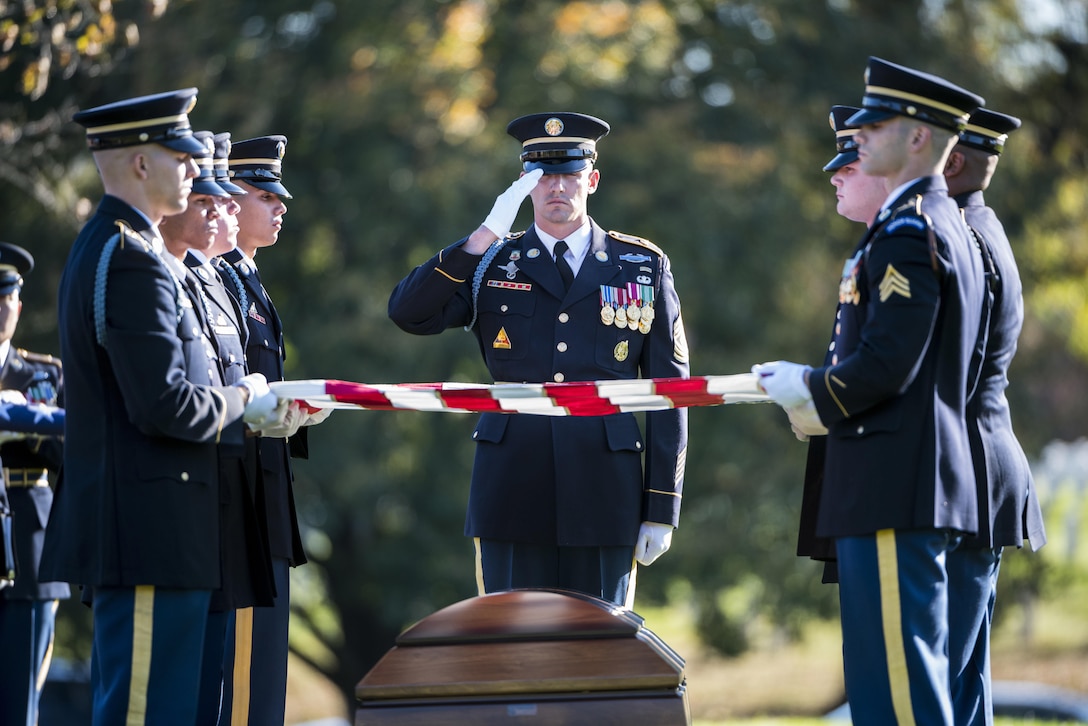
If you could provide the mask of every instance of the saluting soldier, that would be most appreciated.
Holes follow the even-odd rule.
[[[56,475],[61,467],[63,449],[61,439],[1,431],[0,452],[9,505],[13,513],[14,537],[18,574],[12,587],[0,589],[0,708],[0,724],[37,724],[38,704],[50,663],[58,599],[71,596],[68,583],[41,581],[38,574],[45,529],[53,499],[49,473]],[[33,269],[34,261],[29,252],[15,244],[0,243],[0,402],[63,406],[63,377],[61,361],[51,355],[32,353],[11,344],[22,312],[21,292],[25,276]]]
[[[954,201],[948,195],[942,171],[959,132],[983,99],[943,79],[873,57],[869,58],[862,109],[846,121],[856,127],[861,171],[883,178],[889,193],[876,219],[844,265],[829,361],[817,368],[781,361],[755,367],[768,394],[790,413],[795,426],[808,435],[827,434],[824,478],[815,517],[814,535],[833,539],[838,566],[846,691],[855,724],[952,724],[948,647],[951,591],[945,560],[964,535],[978,532],[978,505],[966,426],[966,401],[978,378],[977,360],[984,285],[981,259]]]
[[[185,211],[196,167],[191,156],[206,148],[194,139],[187,115],[197,100],[195,87],[118,102],[78,112],[73,119],[84,127],[106,194],[72,246],[59,287],[59,327],[62,359],[66,361],[64,463],[45,540],[40,577],[90,586],[93,594],[93,716],[95,724],[148,723],[191,726],[195,721],[203,645],[211,593],[221,585],[218,466],[220,447],[241,449],[247,425],[259,428],[282,422],[284,410],[261,376],[247,376],[235,385],[217,385],[202,321],[165,249],[158,227],[163,217]]]
[[[964,213],[965,221],[975,234],[986,266],[989,308],[985,351],[979,383],[968,403],[968,432],[972,451],[980,509],[978,535],[966,538],[948,557],[949,576],[958,582],[958,597],[951,605],[952,620],[949,647],[955,724],[991,724],[993,719],[989,642],[1003,547],[1022,547],[1026,539],[1034,551],[1045,545],[1046,537],[1040,505],[1027,458],[1013,430],[1009,403],[1004,392],[1009,385],[1008,370],[1015,354],[1024,317],[1021,280],[1011,245],[996,213],[986,205],[984,194],[995,172],[1009,135],[1021,126],[1020,118],[981,108],[972,114],[943,171],[951,194]]]
[[[454,326],[473,332],[495,382],[547,382],[688,377],[688,348],[669,258],[659,247],[640,237],[603,229],[588,214],[588,197],[598,189],[602,173],[596,168],[598,141],[610,131],[606,122],[583,113],[558,112],[527,115],[510,122],[506,131],[521,143],[522,176],[500,195],[481,227],[413,270],[390,294],[389,315],[402,330],[419,335],[436,334]],[[636,560],[647,566],[667,550],[679,519],[687,443],[686,408],[648,413],[645,436],[633,414],[592,417],[554,417],[484,413],[472,435],[477,444],[465,528],[477,548],[478,593],[528,587],[571,589],[630,607],[634,597]],[[532,198],[534,223],[526,232],[509,232],[526,194]]]

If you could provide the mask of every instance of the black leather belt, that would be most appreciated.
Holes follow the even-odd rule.
[[[44,469],[10,469],[5,467],[2,470],[4,481],[7,487],[11,488],[26,487],[49,487],[48,470]]]

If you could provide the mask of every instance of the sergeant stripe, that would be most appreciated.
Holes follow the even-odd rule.
[[[889,682],[893,708],[899,726],[914,726],[915,722],[910,693],[910,683],[906,660],[901,615],[896,542],[894,529],[886,529],[876,532],[876,542],[881,601],[881,612]]]
[[[249,713],[251,694],[251,680],[254,612],[252,607],[237,610],[235,614],[235,642],[234,665],[232,677],[233,687],[233,698],[231,710],[231,726],[246,726],[249,722]]]
[[[155,590],[154,586],[143,585],[134,587],[132,660],[126,726],[142,726],[146,723],[152,650],[152,640],[154,620],[154,606]]]

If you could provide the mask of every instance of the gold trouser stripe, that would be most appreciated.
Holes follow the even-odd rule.
[[[37,692],[40,694],[44,687],[47,677],[53,653],[55,637],[55,628],[50,637],[40,668],[35,686]],[[52,600],[48,605],[52,612],[52,617],[55,619],[59,604],[59,600]]]
[[[155,591],[154,586],[143,585],[134,587],[132,659],[126,726],[142,726],[146,723],[153,638],[154,607]]]
[[[636,587],[637,571],[638,567],[637,560],[633,558],[628,585],[623,607],[627,610],[633,610],[633,605]]]
[[[887,529],[876,532],[876,539],[883,631],[887,662],[887,668],[893,707],[899,726],[915,726],[914,715],[910,692],[910,682],[903,639],[896,542],[894,529]]]
[[[233,698],[231,712],[231,726],[246,726],[249,722],[249,717],[253,635],[253,608],[246,608],[235,611],[235,642],[234,665],[232,677],[233,683]]]
[[[479,537],[474,537],[473,541],[475,549],[475,572],[478,596],[486,594],[483,575],[481,543]]]

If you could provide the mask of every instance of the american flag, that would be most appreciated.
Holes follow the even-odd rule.
[[[750,373],[721,376],[697,376],[689,378],[657,378],[551,383],[507,383],[485,384],[444,382],[440,383],[366,384],[334,380],[311,380],[272,382],[269,386],[278,398],[299,400],[315,408],[355,408],[369,410],[414,410],[460,412],[497,412],[560,416],[593,416],[627,412],[655,411],[683,407],[766,402],[770,398],[758,388],[757,377]]]
[[[63,436],[65,409],[38,403],[22,404],[2,402],[0,406],[0,431],[12,431],[41,436]]]

